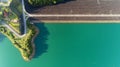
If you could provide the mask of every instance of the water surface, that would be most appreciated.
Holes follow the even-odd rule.
[[[19,51],[15,48],[14,47],[10,41],[6,38],[1,42],[0,43],[0,67],[120,67],[120,24],[44,24],[36,24],[36,25],[39,29],[40,30],[42,34],[39,34],[35,42],[37,44],[37,48],[41,48],[39,49],[37,49],[39,54],[31,61],[30,62],[26,62],[24,61],[19,53]],[[43,37],[44,39],[45,40],[41,41]],[[41,35],[43,35],[42,38],[41,37],[40,39]],[[45,34],[42,33],[43,31]],[[43,51],[40,51],[41,49]],[[44,27],[41,27],[42,26]]]

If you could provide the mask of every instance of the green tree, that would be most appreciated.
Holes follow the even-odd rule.
[[[64,2],[64,0],[28,0],[29,4],[31,4],[33,6],[42,6],[55,4],[62,2]]]

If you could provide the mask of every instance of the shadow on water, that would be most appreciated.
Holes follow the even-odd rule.
[[[27,0],[25,0],[25,8],[28,13],[31,13],[44,7],[45,7],[45,5],[43,6],[39,6],[35,7],[30,5]],[[64,0],[64,1],[53,5],[55,5],[64,4],[68,2],[77,1],[75,0]],[[46,6],[52,6],[53,4],[49,5]],[[69,8],[69,5],[68,6]]]
[[[36,37],[34,41],[36,50],[35,53],[35,54],[34,58],[36,58],[42,55],[43,53],[47,52],[48,46],[48,44],[46,42],[48,38],[49,33],[47,29],[44,24],[45,23],[36,23],[35,26],[39,29],[39,33]]]
[[[0,42],[2,42],[6,37],[1,33],[0,34]]]

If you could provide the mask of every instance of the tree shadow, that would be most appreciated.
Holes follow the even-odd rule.
[[[49,33],[47,29],[44,24],[45,23],[36,23],[34,24],[39,30],[39,32],[34,41],[35,45],[35,54],[33,58],[37,58],[43,54],[43,53],[47,52],[48,46],[47,42],[46,44],[48,37]]]
[[[25,0],[25,8],[28,13],[32,13],[34,11],[47,6],[57,5],[62,4],[73,1],[77,1],[75,0],[65,0],[62,2],[55,4],[48,5],[40,6],[35,7],[30,5],[27,0]],[[68,4],[68,6],[69,6],[69,5]]]

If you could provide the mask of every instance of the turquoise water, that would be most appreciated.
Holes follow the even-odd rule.
[[[17,49],[12,46],[12,43],[6,38],[1,42],[0,43],[0,67],[120,67],[120,24],[44,24],[46,25],[40,24],[36,24],[36,26],[40,28],[41,35],[40,33],[38,36],[35,42],[38,49],[37,48],[37,53],[35,57],[32,61],[28,62],[25,62],[22,58]],[[40,50],[42,51],[39,51]]]

